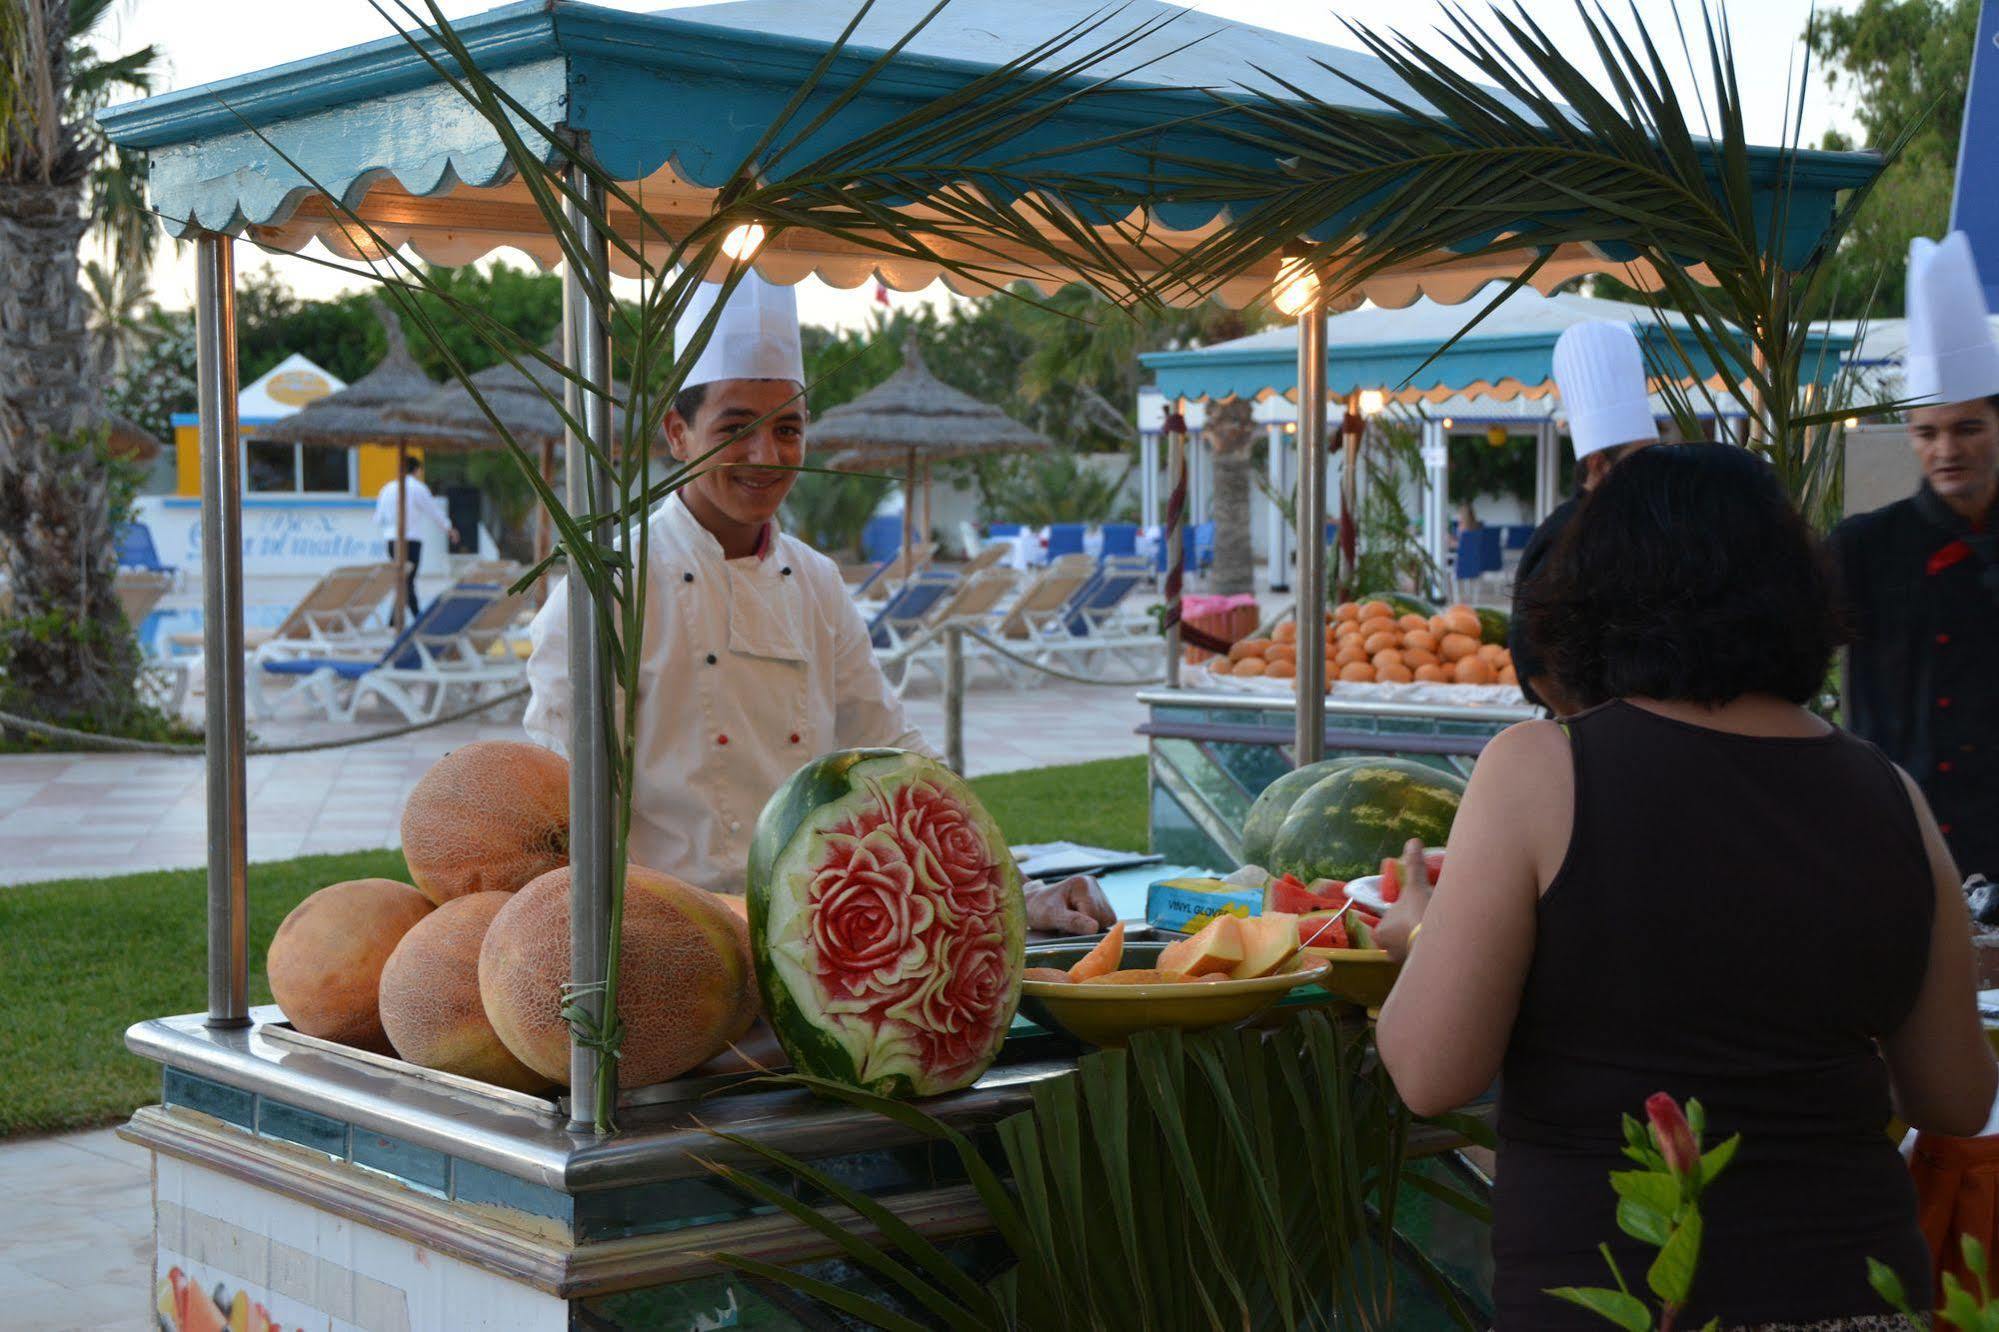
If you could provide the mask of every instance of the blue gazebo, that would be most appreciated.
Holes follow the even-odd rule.
[[[1739,370],[1717,365],[1677,315],[1658,316],[1650,306],[1563,293],[1548,295],[1524,288],[1501,301],[1472,332],[1439,352],[1462,328],[1471,305],[1445,305],[1424,297],[1401,308],[1373,305],[1332,316],[1326,323],[1326,384],[1330,398],[1359,393],[1380,404],[1398,403],[1421,415],[1425,449],[1425,541],[1433,558],[1442,561],[1447,520],[1448,437],[1496,426],[1537,438],[1536,519],[1544,517],[1558,502],[1559,441],[1565,426],[1551,370],[1554,347],[1564,330],[1581,322],[1603,320],[1631,324],[1654,367],[1693,367],[1676,377],[1684,387],[1704,386],[1718,406],[1712,434],[1743,418],[1726,390]],[[1212,402],[1240,397],[1258,401],[1298,397],[1298,329],[1286,325],[1204,348],[1145,353],[1139,359],[1154,375],[1153,389],[1164,401]],[[1834,377],[1855,344],[1849,325],[1818,333],[1806,358],[1820,382]],[[1265,411],[1271,483],[1282,494],[1292,483],[1284,410]],[[1141,412],[1141,472],[1147,480],[1144,497],[1156,505],[1158,433]],[[1273,541],[1270,557],[1273,574],[1285,567],[1282,541]],[[1663,422],[1669,416],[1664,400],[1655,398],[1655,412]]]

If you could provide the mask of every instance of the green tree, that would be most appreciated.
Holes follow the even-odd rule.
[[[1806,38],[1833,88],[1849,93],[1863,143],[1884,144],[1927,113],[1929,119],[1900,160],[1890,166],[1859,214],[1841,252],[1832,312],[1844,316],[1899,316],[1903,310],[1908,247],[1912,237],[1941,235],[1947,221],[1967,97],[1978,10],[1977,0],[1862,0],[1850,10],[1819,13]],[[1833,130],[1823,140],[1826,148],[1853,148],[1850,137]]]

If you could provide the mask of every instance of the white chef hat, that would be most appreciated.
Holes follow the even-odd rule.
[[[1648,393],[1648,382],[1643,353],[1629,324],[1590,320],[1567,328],[1558,339],[1553,355],[1553,372],[1568,420],[1573,450],[1578,461],[1593,452],[1628,443],[1657,441],[1658,433]]]
[[[682,384],[682,388],[731,379],[763,379],[791,381],[803,386],[805,380],[795,292],[792,287],[769,283],[753,272],[745,275],[716,320],[712,334]],[[704,283],[697,288],[676,327],[676,348],[686,348],[695,338],[722,293],[722,284]]]
[[[1935,403],[1958,403],[1999,394],[1999,344],[1992,335],[1982,288],[1967,235],[1958,230],[1939,242],[1919,237],[1912,240],[1907,280],[1907,346],[1905,372],[1907,397]]]

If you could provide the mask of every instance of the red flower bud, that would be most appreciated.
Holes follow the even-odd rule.
[[[1699,1151],[1690,1126],[1678,1103],[1668,1093],[1660,1092],[1648,1097],[1646,1110],[1654,1138],[1669,1169],[1680,1175],[1693,1175],[1699,1169]]]

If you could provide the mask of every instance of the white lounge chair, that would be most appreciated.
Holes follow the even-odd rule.
[[[929,612],[903,629],[890,632],[890,647],[877,649],[885,670],[899,694],[906,688],[914,668],[921,666],[943,683],[947,648],[942,639],[934,639],[912,649],[906,645],[916,636],[954,623],[993,632],[998,626],[1000,607],[1011,593],[1019,577],[1011,568],[984,569],[968,578],[959,578]],[[1007,662],[975,639],[963,644],[967,673],[977,660],[990,663],[1003,680],[1013,678]]]

